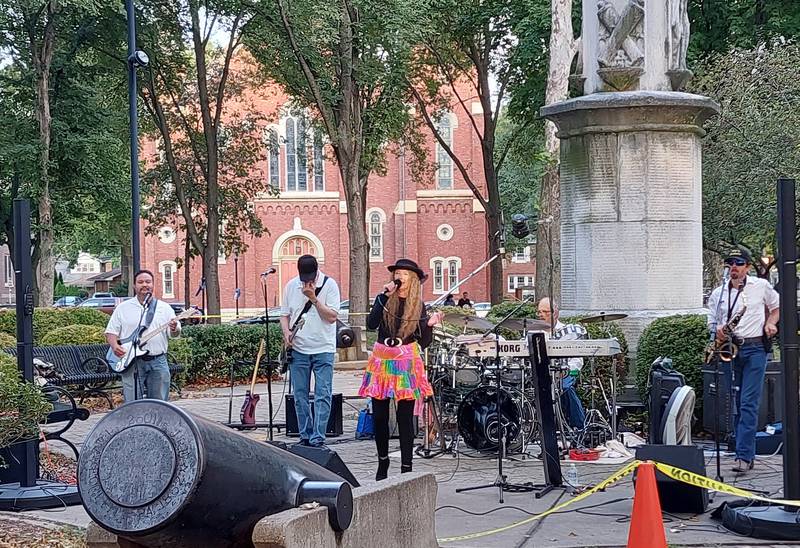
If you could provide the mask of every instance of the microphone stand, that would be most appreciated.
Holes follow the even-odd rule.
[[[267,285],[267,274],[265,273],[261,278],[264,301],[265,321],[265,338],[267,371],[268,373],[267,379],[268,407],[269,416],[268,423],[268,440],[273,442],[273,427],[274,429],[273,416],[272,387],[272,369],[273,362],[271,359],[270,350],[269,315]]]
[[[499,329],[503,322],[510,318],[532,299],[527,296],[517,307],[512,310],[491,329],[485,333],[482,338],[493,336],[495,344],[495,354],[494,361],[496,378],[497,378],[495,410],[498,436],[498,451],[497,455],[498,473],[494,483],[455,489],[458,493],[494,487],[499,487],[499,502],[504,504],[504,491],[523,492],[533,491],[537,488],[532,483],[520,484],[515,484],[507,482],[507,477],[503,472],[503,460],[506,456],[507,436],[507,423],[501,409],[502,375],[500,370]],[[525,435],[521,430],[519,435]],[[487,424],[487,437],[489,428]]]
[[[152,299],[152,293],[149,297],[145,299],[144,307],[140,316],[134,336],[132,340],[132,344],[131,348],[138,348],[142,333],[142,321],[147,313],[147,309]],[[134,401],[140,399],[139,372],[139,364],[140,360],[137,358],[133,358],[134,393]]]
[[[714,428],[716,463],[716,481],[724,481],[721,471],[720,438],[720,362],[719,351],[714,351],[712,359],[714,364],[715,399]],[[714,317],[715,321],[714,325],[714,329],[710,336],[712,344],[716,338],[717,323],[719,320],[719,315],[724,289],[730,283],[729,276],[729,270],[726,268],[722,283]],[[730,385],[732,381],[729,385],[728,400],[730,404]],[[728,421],[731,417],[728,413]]]

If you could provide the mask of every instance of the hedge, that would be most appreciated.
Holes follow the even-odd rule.
[[[71,345],[100,344],[107,343],[104,335],[105,327],[93,325],[69,325],[56,328],[48,332],[41,340],[39,344],[43,346]]]
[[[205,325],[185,326],[182,331],[182,338],[190,339],[188,352],[183,355],[188,357],[186,364],[186,377],[188,382],[229,380],[230,367],[237,360],[255,361],[260,341],[265,333],[263,326],[253,325],[222,324],[220,325]],[[276,324],[270,324],[270,355],[273,360],[277,358],[282,346],[282,336],[280,327]],[[235,369],[234,377],[239,380],[248,379],[252,373],[252,365]],[[174,342],[171,350],[176,348]]]
[[[45,418],[52,408],[51,404],[45,399],[42,393],[34,384],[23,381],[19,372],[16,358],[0,352],[0,449],[22,440],[37,437],[39,433],[39,425]],[[4,464],[0,458],[0,467]]]
[[[38,308],[34,310],[33,325],[34,344],[40,344],[44,336],[54,329],[72,325],[91,325],[105,328],[110,316],[98,310],[86,307],[71,307],[62,309],[56,308]],[[12,309],[0,311],[0,331],[16,337],[16,311]]]
[[[17,341],[16,336],[10,335],[4,332],[0,332],[0,349],[9,348],[15,348],[17,345]]]
[[[636,362],[636,382],[643,401],[646,399],[646,390],[650,368],[653,361],[661,355],[672,359],[674,368],[685,376],[686,383],[694,389],[696,394],[696,408],[698,412],[702,407],[703,381],[701,368],[703,363],[704,350],[709,338],[705,315],[678,315],[656,319],[643,331],[638,344]]]
[[[493,322],[498,321],[507,315],[516,308],[521,305],[521,301],[516,301],[506,300],[491,307],[486,318]],[[538,314],[537,303],[533,302],[527,302],[514,314],[513,318],[538,318]]]

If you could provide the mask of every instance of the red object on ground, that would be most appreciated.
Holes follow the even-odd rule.
[[[600,456],[600,451],[593,449],[570,449],[569,454],[570,460],[579,461],[591,461],[598,460]]]
[[[634,500],[627,546],[629,548],[668,548],[663,523],[660,502],[655,475],[655,465],[651,462],[644,462],[638,466]]]

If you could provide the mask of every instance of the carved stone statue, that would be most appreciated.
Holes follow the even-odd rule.
[[[670,70],[687,70],[686,57],[689,43],[690,31],[690,23],[688,15],[688,0],[668,0],[669,40],[670,49],[669,66]]]

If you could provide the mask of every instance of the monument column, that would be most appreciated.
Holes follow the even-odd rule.
[[[642,329],[657,317],[688,313],[702,313],[702,196],[701,141],[705,119],[719,111],[717,104],[707,98],[677,91],[691,75],[684,65],[689,26],[684,0],[583,0],[583,49],[578,67],[582,72],[571,77],[585,95],[541,108],[541,115],[555,123],[561,140],[560,165],[561,203],[561,316],[622,312],[629,316],[620,322],[633,353]]]

